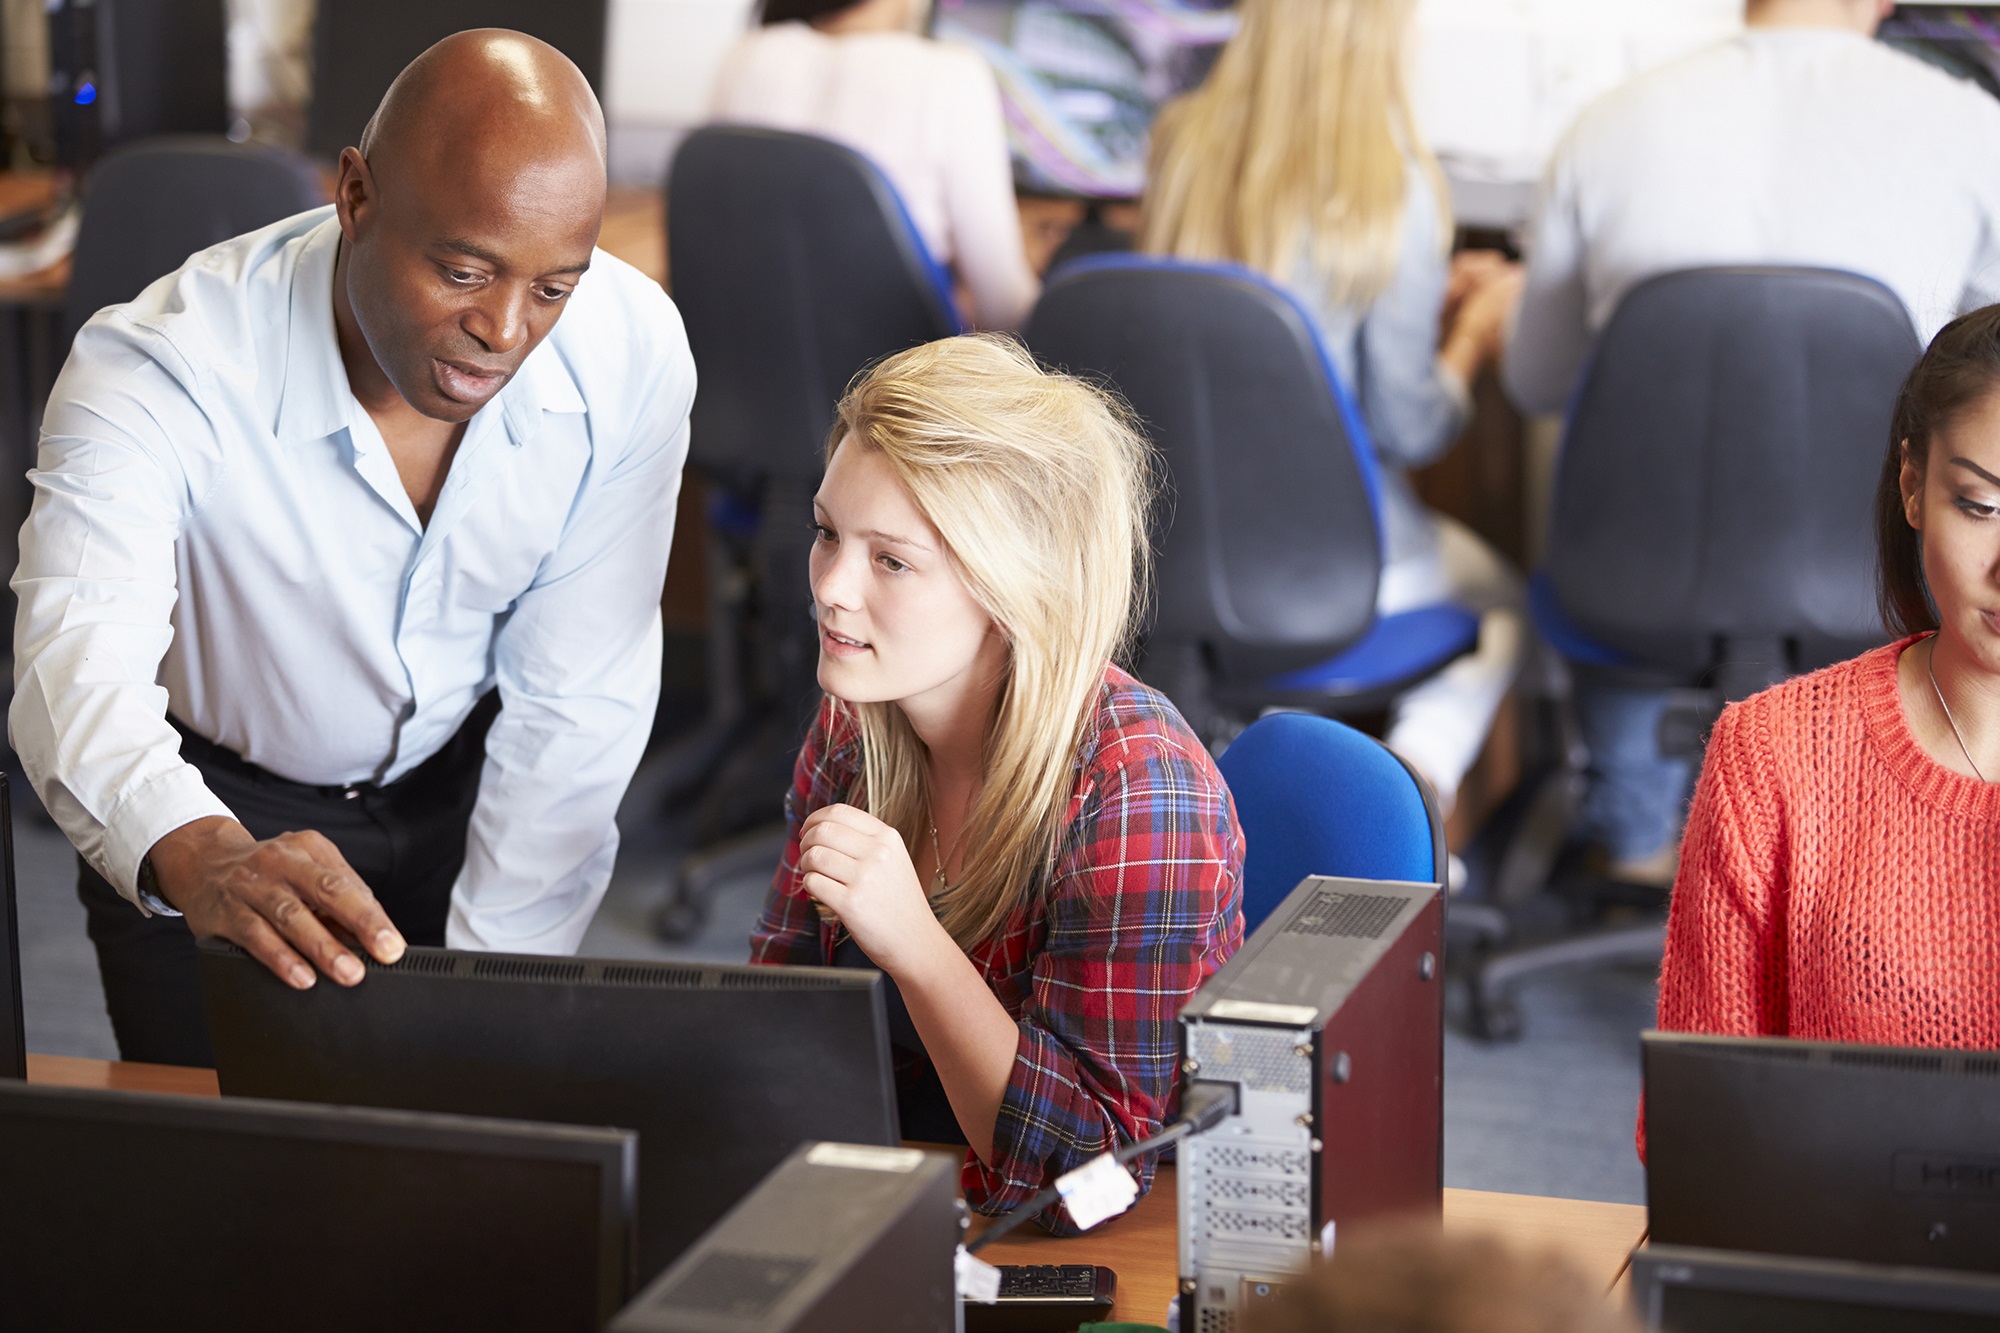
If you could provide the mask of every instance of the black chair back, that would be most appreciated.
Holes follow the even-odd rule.
[[[180,267],[194,252],[328,202],[309,160],[275,148],[233,143],[220,136],[160,136],[130,145],[107,156],[85,177],[83,213],[65,305],[65,319],[70,335],[102,307],[132,300],[151,282]]]
[[[686,325],[700,383],[692,418],[692,461],[728,482],[772,477],[817,482],[819,453],[839,398],[857,371],[886,354],[959,332],[949,293],[886,178],[860,154],[822,138],[754,128],[718,125],[694,131],[678,150],[667,179],[669,266],[672,293]]]
[[[1884,286],[1849,273],[1810,269],[1736,267],[1692,270],[1651,278],[1625,297],[1599,340],[1572,410],[1557,470],[1547,568],[1562,611],[1587,635],[1642,664],[1696,680],[1735,660],[1736,680],[1722,683],[1728,697],[1854,654],[1885,637],[1876,610],[1872,503],[1899,386],[1922,350],[1903,306]]]
[[[10,786],[7,775],[0,771],[0,1077],[26,1078],[26,1052],[19,942],[19,934]]]
[[[1024,339],[1044,364],[1108,382],[1136,411],[1164,460],[1170,489],[1155,520],[1159,588],[1147,672],[1159,675],[1162,655],[1195,652],[1218,677],[1251,679],[1305,666],[1332,656],[1361,638],[1372,624],[1381,563],[1377,470],[1359,419],[1325,358],[1309,316],[1281,290],[1246,269],[1108,254],[1071,264],[1052,282],[1030,317]]]

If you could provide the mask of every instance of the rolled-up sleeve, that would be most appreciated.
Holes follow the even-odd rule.
[[[1204,981],[1240,945],[1242,844],[1229,794],[1211,764],[1178,751],[1170,741],[1148,735],[1115,744],[1073,824],[1049,891],[1046,942],[1033,958],[1027,1010],[1018,1018],[1019,1044],[995,1129],[992,1163],[968,1156],[963,1183],[969,1203],[984,1214],[1003,1213],[1099,1153],[1158,1133],[1178,1088],[1178,1012]],[[1076,1227],[1059,1205],[1038,1219],[1051,1231],[1074,1235]],[[1154,1164],[1150,1156],[1135,1164],[1142,1192],[1151,1186]]]
[[[1590,344],[1584,246],[1566,154],[1560,148],[1542,183],[1528,239],[1524,292],[1506,342],[1502,368],[1503,387],[1524,414],[1549,414],[1563,411],[1587,359]]]
[[[486,739],[486,755],[463,868],[453,890],[446,939],[450,947],[531,952],[572,952],[580,942],[608,883],[618,843],[614,815],[648,737],[659,692],[662,640],[659,606],[688,438],[688,415],[694,389],[693,367],[676,319],[670,355],[642,371],[655,381],[628,423],[592,424],[612,433],[570,512],[558,545],[495,637],[494,667],[502,708]]]
[[[175,541],[206,485],[213,462],[212,430],[176,373],[158,358],[172,354],[164,345],[149,353],[114,314],[87,325],[49,400],[36,467],[28,474],[35,498],[20,537],[20,562],[10,584],[16,596],[14,695],[8,714],[10,739],[38,796],[79,852],[123,894],[136,902],[138,865],[159,838],[194,819],[231,814],[179,755],[179,738],[167,722],[167,691],[157,680],[174,632],[172,619],[178,596]]]

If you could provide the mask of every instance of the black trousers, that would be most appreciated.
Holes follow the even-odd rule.
[[[498,694],[489,694],[441,751],[392,784],[337,787],[307,786],[278,777],[174,723],[183,736],[181,755],[201,773],[207,786],[260,841],[288,831],[316,830],[333,842],[412,945],[442,945],[452,887],[463,864],[469,820],[477,797],[485,734],[498,710]],[[87,912],[87,929],[97,953],[108,1011],[123,1060],[210,1067],[214,1062],[192,935],[182,917],[144,914],[79,858],[78,894]]]

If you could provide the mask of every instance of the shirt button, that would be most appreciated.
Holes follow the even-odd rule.
[[[343,798],[349,800],[357,799],[360,794],[359,790],[355,787],[350,786],[344,789],[343,794]]]

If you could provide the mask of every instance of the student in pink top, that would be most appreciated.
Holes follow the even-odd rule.
[[[976,50],[924,36],[931,0],[761,0],[757,24],[725,56],[711,100],[711,118],[821,136],[844,144],[874,161],[895,187],[934,258],[953,269],[969,294],[972,320],[982,329],[1018,328],[1041,289],[1026,257],[999,94],[993,74]]]
[[[1882,609],[1895,642],[1842,664],[1782,684],[1726,709],[1715,729],[1691,810],[1671,914],[1657,1016],[1662,1029],[1928,1047],[2000,1049],[2000,306],[1989,306],[1946,325],[1909,376],[1897,406],[1876,504]]]

